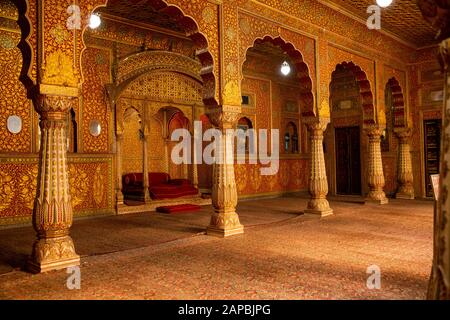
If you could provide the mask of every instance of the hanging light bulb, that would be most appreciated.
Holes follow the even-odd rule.
[[[377,0],[376,3],[377,1],[377,5],[383,8],[385,8],[389,6],[392,2],[392,0]]]
[[[89,26],[91,29],[95,29],[99,27],[101,24],[101,19],[99,15],[97,14],[91,14],[89,21]]]
[[[291,68],[288,62],[286,61],[285,60],[282,64],[281,69],[281,73],[285,76],[289,75],[291,71]]]

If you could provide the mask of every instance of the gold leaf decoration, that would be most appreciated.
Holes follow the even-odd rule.
[[[73,64],[73,62],[70,57],[67,56],[59,50],[48,55],[47,57],[42,80],[44,84],[58,85],[76,87],[78,83],[78,81],[75,75]]]

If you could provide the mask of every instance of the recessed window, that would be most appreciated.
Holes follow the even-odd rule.
[[[242,98],[242,105],[246,105],[246,106],[250,105],[250,97],[247,95],[243,95]]]

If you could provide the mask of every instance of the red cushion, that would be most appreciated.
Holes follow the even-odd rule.
[[[167,184],[170,178],[169,174],[160,172],[151,172],[148,174],[149,178],[149,186],[155,186],[163,184]]]
[[[187,212],[185,211],[196,211],[201,209],[201,207],[197,205],[189,204],[180,204],[182,205],[165,206],[156,208],[156,211],[164,213]]]
[[[143,174],[141,173],[130,173],[123,176],[123,184],[126,186],[138,186],[143,184]]]
[[[170,179],[168,183],[172,185],[182,186],[185,185],[189,185],[187,186],[191,185],[191,181],[187,179]]]

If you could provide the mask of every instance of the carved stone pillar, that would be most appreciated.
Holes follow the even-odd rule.
[[[213,211],[210,224],[207,230],[207,234],[221,237],[225,237],[243,233],[244,229],[240,222],[238,214],[236,213],[237,197],[237,191],[234,170],[234,151],[232,141],[234,137],[233,132],[226,129],[233,129],[238,119],[240,113],[233,107],[224,107],[221,109],[232,109],[232,111],[217,111],[213,114],[209,114],[210,120],[221,132],[221,144],[220,148],[216,148],[215,156],[216,160],[213,166],[213,176],[212,199]]]
[[[142,138],[143,142],[143,200],[146,204],[151,202],[151,199],[149,191],[149,177],[148,172],[149,174],[148,165],[148,146],[149,134],[147,128],[144,128],[144,133]]]
[[[198,188],[198,175],[197,156],[195,146],[195,139],[192,139],[192,163],[191,167],[192,179],[192,183],[194,187]],[[191,133],[191,136],[194,137],[194,135],[195,134]]]
[[[169,145],[169,141],[168,139],[164,139],[164,165],[166,172],[166,173],[170,174],[170,161],[169,150],[168,143]]]
[[[311,134],[310,136],[311,140],[311,155],[310,168],[309,191],[311,198],[306,209],[303,213],[308,214],[312,214],[320,216],[325,216],[332,215],[333,211],[330,207],[326,197],[328,193],[328,186],[323,147],[324,132],[330,121],[329,119],[314,119],[307,119],[306,123]]]
[[[381,147],[381,141],[382,129],[378,127],[373,127],[366,129],[366,131],[369,138],[368,171],[368,176],[369,192],[365,201],[379,204],[387,204],[388,200],[386,197],[384,190],[385,182],[383,168],[382,164]]]
[[[396,198],[401,199],[414,199],[415,197],[413,182],[413,173],[412,164],[409,141],[412,134],[411,129],[407,128],[396,131],[396,135],[398,136],[399,140],[399,146],[398,171],[398,189],[396,194]]]
[[[121,132],[117,132],[116,135],[116,166],[117,170],[116,179],[116,208],[124,204],[124,196],[122,190],[123,187],[122,182],[122,159],[123,155],[122,155],[123,133]]]
[[[450,170],[449,166],[450,160],[450,63],[450,38],[441,43],[440,48],[440,58],[443,69],[445,71],[444,94],[444,110],[443,114],[445,118],[443,122],[442,139],[442,144],[443,148],[441,156],[441,167],[439,199],[435,208],[434,225],[434,249],[432,273],[430,279],[427,297],[428,299],[445,300],[450,300],[450,199],[449,195],[450,177]]]
[[[72,239],[69,234],[69,230],[72,224],[73,218],[67,163],[66,119],[68,115],[68,111],[77,100],[71,97],[44,95],[37,95],[34,101],[36,110],[41,116],[40,124],[41,132],[41,145],[39,162],[38,185],[33,214],[33,225],[38,237],[34,243],[32,253],[27,266],[29,271],[37,273],[79,265],[80,259],[76,253]]]

